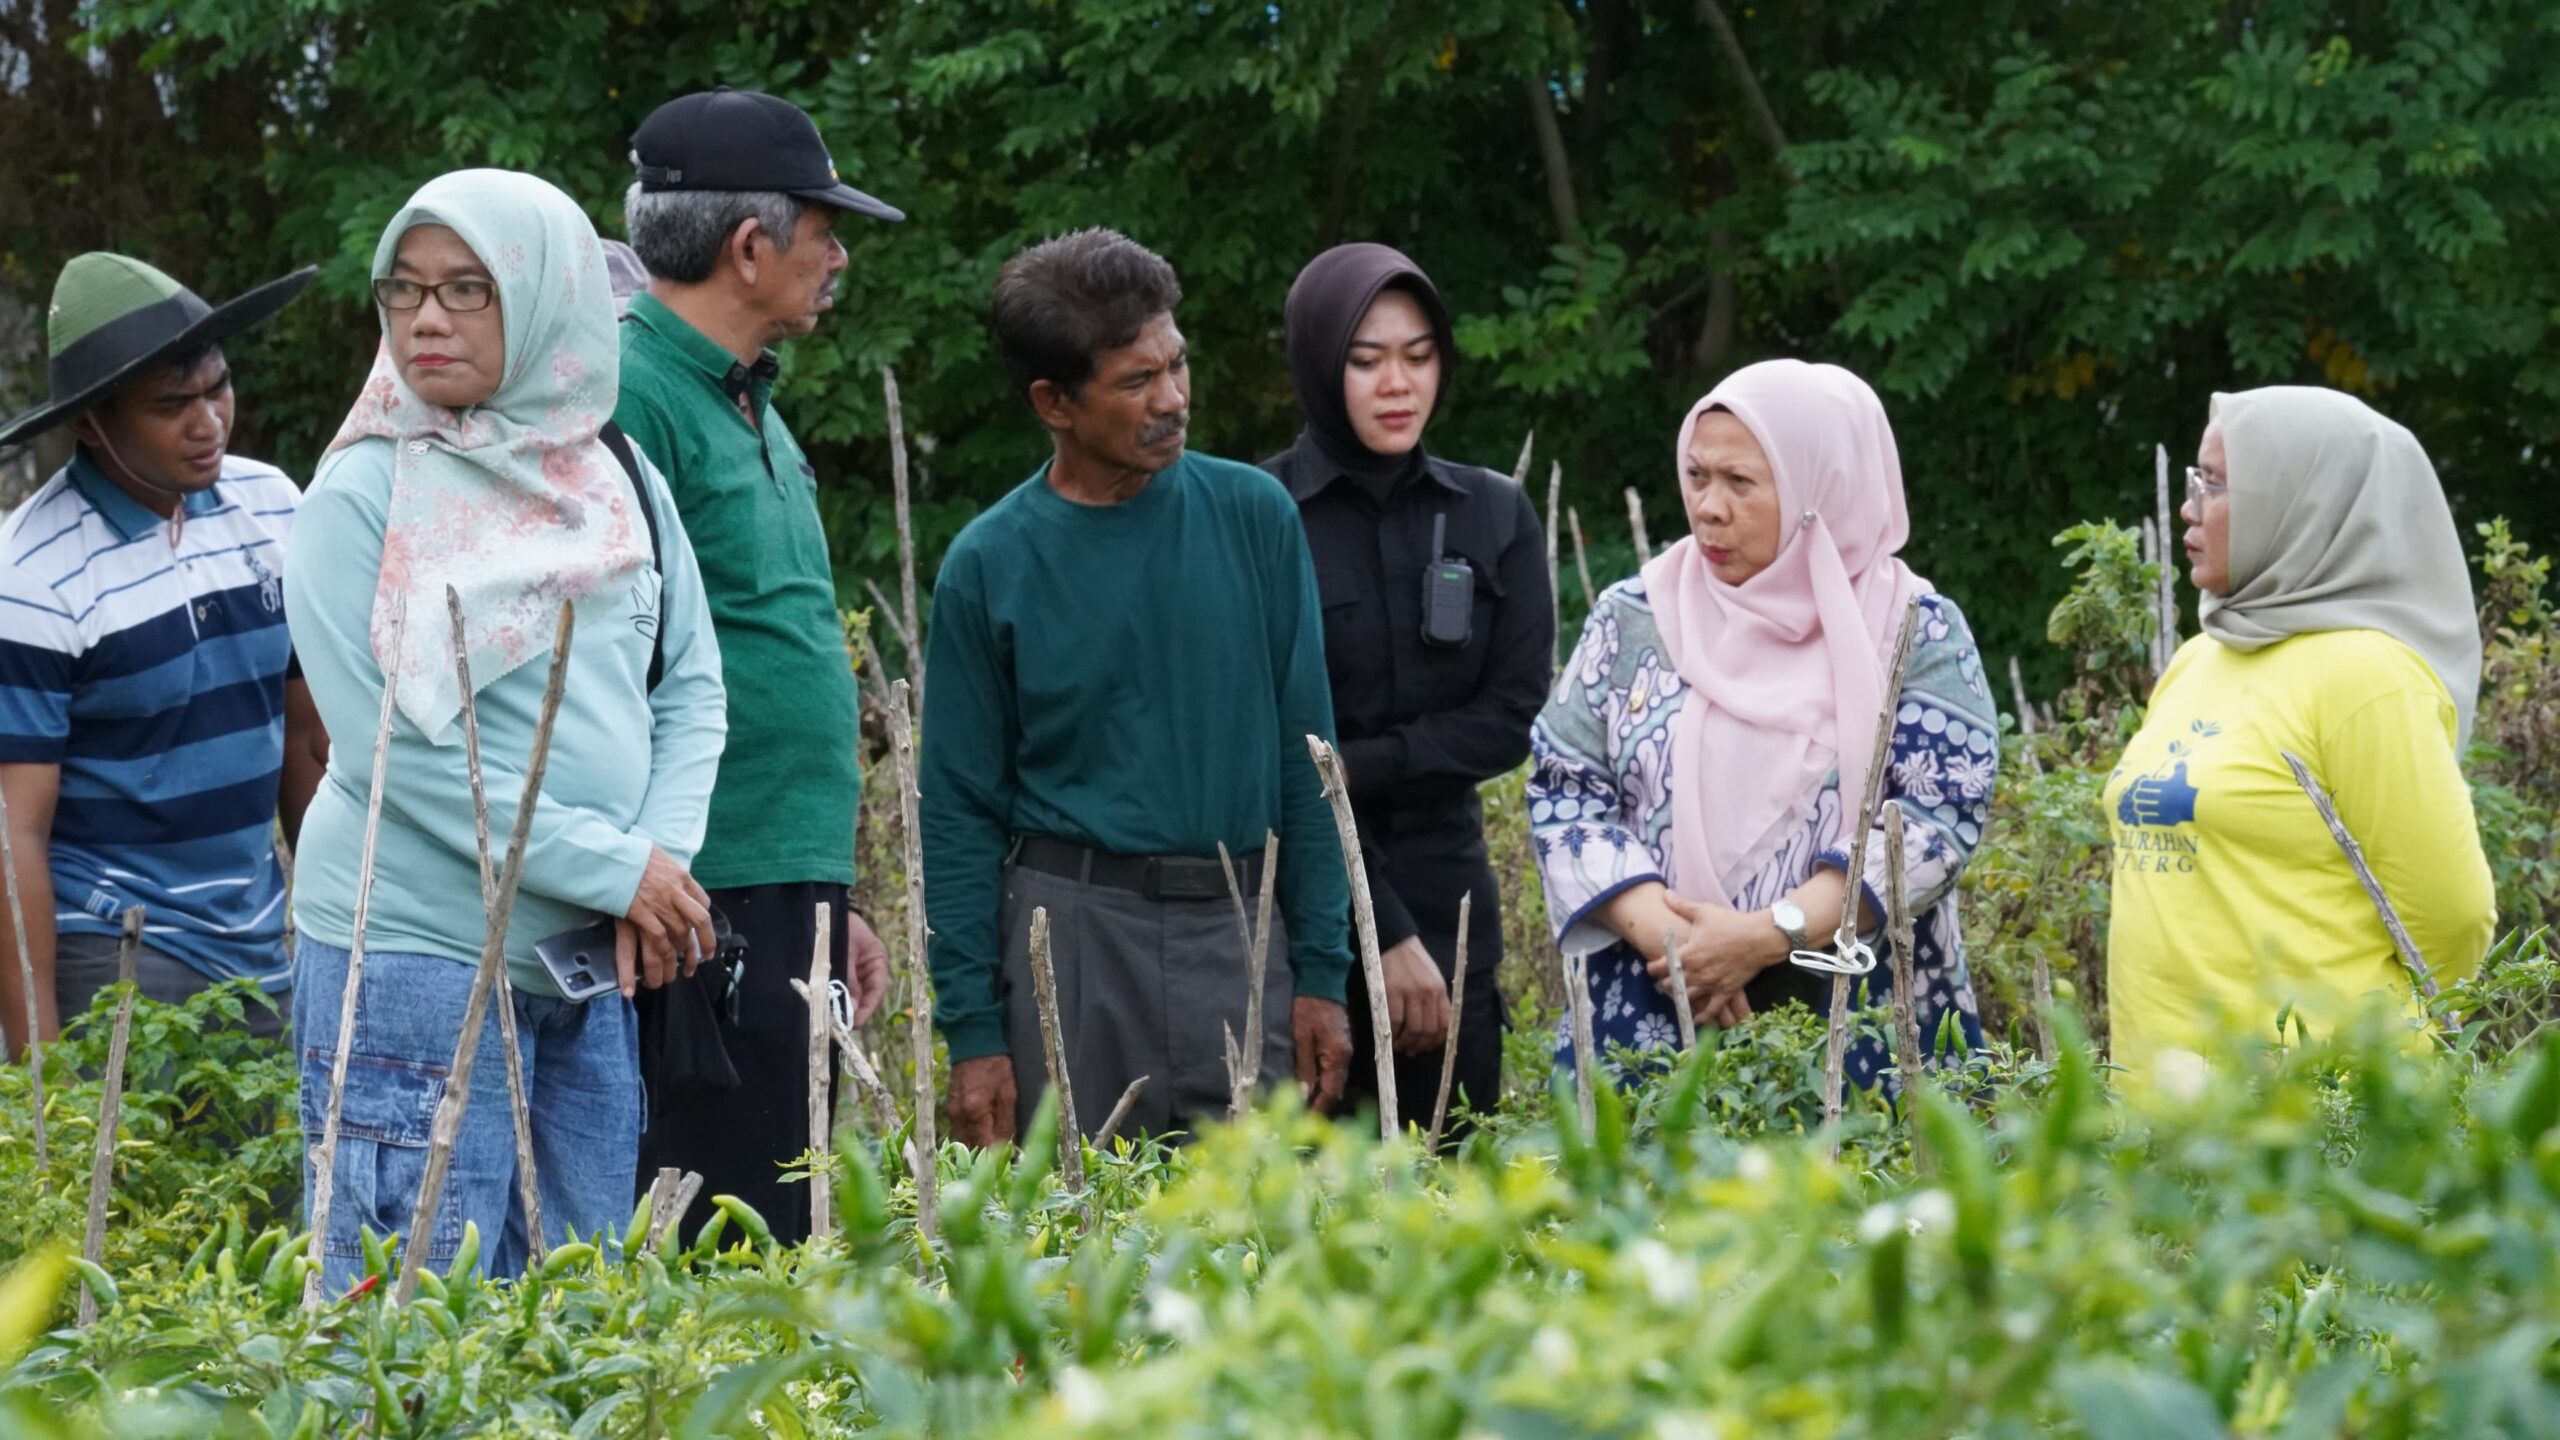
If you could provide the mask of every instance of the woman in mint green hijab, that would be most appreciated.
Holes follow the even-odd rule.
[[[386,343],[302,508],[291,551],[286,603],[295,647],[335,746],[306,824],[293,902],[300,933],[294,1028],[302,1048],[304,1133],[321,1135],[353,948],[364,948],[324,1249],[324,1283],[339,1292],[361,1275],[360,1231],[406,1231],[486,924],[447,593],[460,595],[492,832],[502,845],[514,821],[543,690],[563,600],[575,614],[569,669],[505,944],[547,1241],[623,1223],[631,1203],[641,1112],[633,990],[663,981],[689,949],[710,953],[706,905],[685,868],[701,838],[725,724],[718,658],[690,546],[655,469],[617,459],[606,431],[619,380],[613,303],[594,227],[566,194],[529,175],[475,169],[431,181],[391,220],[373,266]],[[427,1261],[441,1266],[476,1223],[491,1273],[514,1274],[529,1249],[496,1012],[483,1030],[462,1132]],[[613,919],[620,990],[570,1001],[536,957],[537,941]],[[372,775],[369,745],[387,685],[394,701],[373,890],[358,935],[357,873]]]
[[[2306,386],[2218,395],[2188,485],[2186,552],[2202,601],[2202,634],[2180,647],[2104,794],[2114,840],[2109,1006],[2114,1060],[2142,1071],[2171,1051],[2208,1050],[2217,1028],[2273,1039],[2276,1016],[2289,1010],[2318,1035],[2371,1008],[2422,1024],[2420,988],[2287,761],[2298,757],[2333,798],[2439,985],[2475,970],[2494,929],[2494,895],[2459,761],[2476,700],[2482,656],[2467,573],[2452,515],[2426,453],[2411,433],[2346,394]]]

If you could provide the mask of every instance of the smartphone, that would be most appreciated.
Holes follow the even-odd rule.
[[[567,999],[579,1003],[618,989],[615,961],[615,922],[609,916],[586,926],[537,941],[535,955]]]

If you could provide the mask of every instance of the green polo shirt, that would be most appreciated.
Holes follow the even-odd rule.
[[[852,883],[859,792],[857,694],[816,497],[814,471],[771,403],[771,385],[648,293],[633,296],[623,328],[618,423],[664,473],[699,564],[727,680],[727,740],[694,877],[710,889],[801,882]],[[740,382],[760,419],[751,426],[730,394]]]

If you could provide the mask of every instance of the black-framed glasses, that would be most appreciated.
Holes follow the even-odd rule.
[[[2228,485],[2227,480],[2213,476],[2200,467],[2190,465],[2185,472],[2187,498],[2201,504],[2208,499],[2222,498],[2227,495]]]
[[[497,286],[492,280],[473,278],[454,279],[432,285],[403,278],[392,277],[374,280],[371,290],[378,303],[388,310],[409,311],[421,308],[427,297],[432,295],[443,309],[452,313],[469,313],[487,309],[497,298]]]

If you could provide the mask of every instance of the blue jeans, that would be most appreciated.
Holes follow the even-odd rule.
[[[407,1230],[422,1182],[433,1117],[443,1096],[474,975],[473,967],[440,957],[402,953],[367,954],[342,1110],[331,1215],[322,1250],[324,1293],[341,1296],[364,1275],[360,1232],[388,1239]],[[611,993],[581,1004],[519,993],[514,998],[546,1241],[620,1233],[630,1214],[643,1109],[636,1024],[631,1003]],[[499,1018],[493,1006],[484,1023],[445,1193],[426,1252],[427,1268],[445,1271],[461,1244],[467,1221],[482,1235],[481,1271],[500,1278],[521,1274],[529,1255]],[[298,936],[292,1031],[300,1052],[306,1198],[323,1129],[349,955],[307,934]]]

